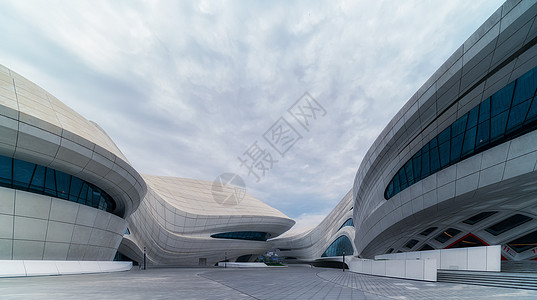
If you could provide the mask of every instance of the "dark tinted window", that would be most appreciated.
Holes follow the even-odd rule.
[[[0,186],[26,191],[30,192],[59,198],[83,204],[109,212],[112,212],[115,208],[115,203],[109,195],[97,187],[76,177],[57,170],[6,156],[0,156]],[[86,188],[81,190],[81,186]],[[91,189],[91,193],[86,192]]]
[[[418,240],[413,239],[409,241],[405,246],[407,248],[412,249],[418,242]]]
[[[387,186],[384,194],[385,198],[389,199],[414,183],[440,170],[471,156],[486,150],[498,144],[512,139],[537,128],[537,102],[534,98],[537,87],[537,67],[506,86],[459,118],[435,137],[406,162],[394,176]]]
[[[506,244],[513,249],[518,253],[528,250],[532,248],[537,247],[537,231],[532,232],[512,241],[508,243]]]
[[[493,211],[489,212],[483,212],[473,216],[463,221],[463,223],[471,225],[473,225],[493,215],[497,213],[497,211]]]
[[[469,235],[449,247],[452,248],[464,248],[469,247],[488,246],[485,244],[480,240],[474,236],[473,235]]]
[[[437,227],[432,227],[428,228],[420,233],[420,235],[425,236],[427,236],[437,229]]]
[[[339,230],[344,227],[347,226],[351,226],[353,227],[354,225],[353,220],[354,219],[350,218],[346,220],[341,226],[338,230]]]
[[[533,219],[524,215],[518,214],[516,214],[497,223],[485,229],[488,232],[496,236],[514,228],[523,224]]]
[[[343,235],[337,238],[326,250],[322,255],[322,257],[325,257],[342,256],[343,254],[348,255],[353,255],[353,248],[351,242],[348,237]]]
[[[212,238],[233,239],[246,240],[262,241],[266,241],[269,237],[270,239],[270,234],[265,232],[246,231],[242,231],[240,232],[232,232],[220,233],[211,235]]]
[[[453,228],[449,228],[443,232],[437,236],[436,235],[435,240],[440,241],[438,242],[444,243],[449,240],[456,235],[462,231]]]

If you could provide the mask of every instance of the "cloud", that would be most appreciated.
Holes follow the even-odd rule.
[[[317,213],[311,214],[307,213],[303,213],[294,218],[296,222],[294,226],[287,232],[282,237],[295,235],[296,234],[313,229],[316,226],[328,215],[328,212],[324,213]]]
[[[250,193],[294,218],[316,220],[335,206],[351,187],[361,159],[382,129],[417,89],[482,22],[500,6],[502,1],[461,1],[340,1],[295,1],[70,1],[3,1],[0,5],[1,47],[0,62],[40,85],[87,118],[96,122],[111,136],[136,169],[143,173],[156,174],[212,180],[222,172],[237,172],[245,179]],[[288,118],[287,110],[306,90],[326,108],[327,114],[313,123],[310,132],[301,131],[303,137],[258,183],[237,160],[255,141],[262,142],[262,135],[281,116]]]

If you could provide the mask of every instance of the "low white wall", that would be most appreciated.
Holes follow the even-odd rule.
[[[265,264],[266,263],[250,262],[219,262],[218,265],[219,267],[238,268],[251,268],[266,267],[270,267]]]
[[[462,270],[477,271],[495,271],[499,272],[501,267],[501,245],[495,245],[493,246],[489,246],[465,248],[447,249],[412,252],[378,255],[374,259],[402,260],[418,260],[434,259],[437,265],[437,269]]]
[[[57,275],[79,274],[127,271],[132,268],[132,262],[102,261],[54,261],[32,260],[0,260],[0,277],[17,277],[34,276]]]
[[[437,275],[436,262],[434,259],[420,260],[382,260],[378,261],[361,259],[354,259],[348,261],[349,269],[352,272],[373,275],[398,278],[420,280],[437,282]]]

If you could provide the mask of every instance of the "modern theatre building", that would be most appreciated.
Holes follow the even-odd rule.
[[[113,260],[119,247],[123,257],[140,262],[146,247],[148,263],[158,265],[212,265],[226,258],[248,260],[266,251],[268,247],[267,239],[278,236],[296,223],[280,212],[238,189],[240,199],[231,205],[217,199],[238,192],[231,186],[222,186],[216,192],[212,182],[197,180],[141,175],[135,170],[114,143],[99,126],[85,119],[44,90],[11,70],[0,65],[0,260],[91,261],[108,261]]]
[[[137,209],[146,192],[146,184],[140,175],[132,167],[114,143],[98,125],[88,121],[45,91],[16,73],[0,65],[0,260],[112,260],[128,224],[125,219]]]
[[[537,258],[537,108],[537,21],[537,1],[507,1],[473,34],[453,54],[408,101],[378,137],[363,159],[356,175],[353,191],[354,204],[355,244],[358,255],[369,258],[386,253],[491,245],[502,245],[502,260],[525,260]]]
[[[510,0],[503,5],[434,73],[393,118],[372,145],[359,166],[352,188],[328,216],[315,229],[282,235],[294,225],[293,220],[245,192],[230,185],[215,187],[213,182],[139,174],[104,131],[96,124],[88,121],[41,88],[7,68],[0,66],[0,260],[27,260],[102,261],[122,257],[141,262],[145,250],[149,264],[158,265],[213,265],[221,260],[251,261],[269,249],[274,249],[289,261],[328,265],[345,255],[369,259],[380,254],[502,244],[502,259],[514,261],[537,259],[537,1]],[[224,201],[229,195],[241,199],[231,205]]]

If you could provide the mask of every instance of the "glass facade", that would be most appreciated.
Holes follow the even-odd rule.
[[[464,237],[458,241],[448,247],[449,248],[466,248],[471,247],[488,246],[488,244],[486,244],[481,240],[472,234],[468,234],[468,235]]]
[[[473,216],[463,221],[463,223],[471,225],[473,225],[493,215],[497,213],[497,211],[492,211],[488,212],[483,212]]]
[[[537,231],[534,231],[514,240],[508,243],[506,244],[513,249],[518,253],[537,247]]]
[[[420,233],[420,235],[425,236],[427,236],[437,229],[439,227],[432,227],[428,228]]]
[[[405,246],[407,248],[411,249],[420,241],[413,239],[409,241]]]
[[[449,228],[434,238],[436,240],[441,243],[445,243],[446,242],[456,235],[460,233],[462,231],[453,228]]]
[[[78,203],[109,212],[112,212],[115,208],[115,203],[111,197],[99,188],[85,181],[57,170],[6,156],[0,156],[0,186],[58,198]]]
[[[270,234],[265,232],[245,231],[241,231],[239,232],[234,232],[220,233],[211,235],[212,238],[233,239],[246,240],[261,241],[265,241],[270,238]]]
[[[495,236],[496,236],[532,220],[532,218],[521,214],[516,214],[499,222],[485,229],[486,231]]]
[[[350,226],[354,227],[353,219],[351,218],[350,218],[344,222],[338,230],[338,231],[342,229],[341,228],[345,227],[346,226]]]
[[[321,257],[325,257],[342,256],[343,254],[348,255],[353,255],[354,251],[350,240],[347,236],[343,235],[339,237],[338,237],[324,252]]]
[[[384,195],[387,200],[417,182],[437,172],[476,154],[482,152],[499,144],[512,139],[537,128],[537,100],[533,101],[537,87],[537,68],[534,68],[485,100],[457,120],[431,140],[414,155],[394,176],[386,188]]]
[[[236,260],[236,262],[249,262],[250,258],[251,260],[252,254],[246,254],[248,255],[243,255],[238,257]]]

